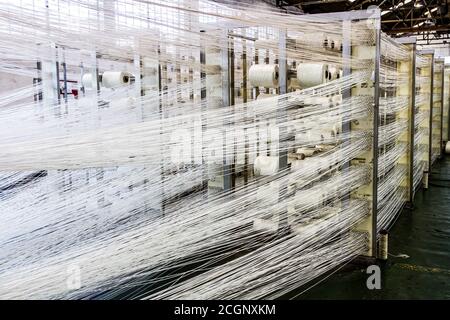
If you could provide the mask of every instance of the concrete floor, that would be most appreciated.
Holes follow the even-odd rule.
[[[416,195],[414,211],[404,210],[390,231],[389,238],[389,252],[394,255],[405,254],[410,258],[397,258],[391,256],[387,262],[381,266],[382,273],[380,290],[369,290],[366,286],[367,275],[365,269],[346,272],[337,273],[297,298],[300,299],[450,299],[450,155],[438,161],[433,167],[429,191],[419,190]]]

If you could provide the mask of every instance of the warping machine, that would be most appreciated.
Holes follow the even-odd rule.
[[[0,294],[2,298],[59,298],[232,299],[277,298],[303,291],[314,281],[356,258],[368,263],[376,262],[380,232],[388,230],[405,206],[413,207],[414,195],[422,185],[426,188],[431,165],[443,154],[444,143],[448,140],[448,70],[433,52],[417,50],[414,38],[392,39],[380,31],[380,10],[308,15],[294,15],[263,7],[249,11],[245,4],[179,0],[172,3],[125,0],[99,2],[87,0],[61,1],[32,9],[13,3],[0,12],[0,19],[11,27],[3,36],[3,51],[20,51],[15,58],[8,54],[1,73],[19,76],[30,85],[1,93],[3,128],[0,142],[3,152],[0,160],[2,225],[18,225],[1,229]]]

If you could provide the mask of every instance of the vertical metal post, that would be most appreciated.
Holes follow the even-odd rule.
[[[57,98],[58,103],[60,103],[61,94],[60,85],[60,76],[59,59],[58,50],[58,46],[55,46],[55,56],[56,60],[55,65],[56,84],[56,88]]]
[[[446,141],[450,141],[450,69],[448,75],[448,79],[447,90],[449,91],[448,98],[448,116],[446,117],[448,117],[447,121],[448,120],[447,134]],[[444,71],[445,69],[445,64],[444,66]],[[444,147],[445,149],[445,146]]]
[[[279,55],[278,59],[279,65],[279,95],[283,97],[278,99],[280,106],[278,109],[278,123],[285,123],[287,112],[284,103],[286,99],[287,87],[287,68],[286,45],[286,31],[280,31],[279,36]],[[280,170],[281,170],[287,167],[287,152],[288,154],[286,138],[287,130],[285,125],[282,125],[279,129],[279,166]]]
[[[242,87],[243,93],[243,104],[247,103],[248,99],[248,92],[247,79],[248,75],[247,64],[247,51],[246,40],[243,40],[242,66],[243,78],[243,83]],[[247,184],[249,176],[248,171],[248,164],[249,158],[248,154],[249,152],[249,148],[247,140],[247,137],[245,141],[244,151],[245,155],[244,162],[244,184]]]
[[[40,85],[42,84],[42,63],[41,61],[37,61],[36,65],[37,73],[37,78],[34,78],[32,83]],[[36,94],[34,96],[34,101],[39,101],[43,99],[43,97],[42,88],[38,88],[38,90]]]
[[[259,64],[259,50],[258,50],[255,45],[255,50],[254,61],[255,65],[258,64]],[[254,100],[256,100],[259,94],[259,87],[255,87],[251,90],[253,91]],[[258,31],[256,31],[256,38],[258,38]]]
[[[287,87],[287,60],[286,49],[287,43],[286,38],[287,36],[285,30],[280,30],[279,35],[279,54],[278,58],[279,72],[279,87],[278,94],[279,92],[277,114],[277,121],[279,133],[279,148],[278,152],[279,162],[279,169],[280,171],[287,168],[287,154],[288,154],[286,137],[287,135],[286,121],[287,117],[286,101]],[[289,228],[287,210],[286,206],[281,213],[279,219],[279,224],[278,229],[281,234],[288,232]],[[278,198],[280,203],[284,202],[284,201],[287,196],[288,186],[284,184],[279,186],[279,196]]]
[[[416,108],[415,104],[416,86],[416,45],[415,43],[411,45],[412,50],[411,77],[412,77],[411,82],[411,99],[410,103],[411,109],[409,114],[410,116],[410,146],[409,155],[410,159],[409,164],[409,203],[412,207],[414,200],[414,157],[415,135],[415,122]]]
[[[247,72],[248,74],[247,65],[247,54],[246,49],[247,51],[246,44],[246,40],[243,40],[243,45],[242,62],[243,82],[242,89],[243,103],[247,103],[248,97],[247,99],[248,95],[247,89],[248,91],[247,82],[247,76],[248,78]]]
[[[443,142],[443,138],[444,110],[444,86],[445,72],[445,68],[444,61],[442,61],[441,82],[441,113],[440,111],[441,117],[440,135],[439,150],[439,158],[442,158],[444,145]]]
[[[65,60],[65,52],[63,47],[62,51],[63,55],[63,60],[62,64],[63,72],[64,90],[64,98],[65,102],[67,102],[68,96],[67,79],[67,66]]]
[[[434,92],[433,88],[434,82],[434,52],[431,56],[430,79],[431,77],[430,92],[430,109],[429,130],[429,148],[428,153],[429,151],[428,160],[428,167],[427,174],[431,172],[432,160],[432,145],[433,127],[432,122],[433,124],[433,96]]]
[[[449,91],[448,98],[447,118],[447,132],[446,141],[450,141],[450,69],[447,75],[448,79],[447,86],[447,91]],[[444,76],[445,74],[445,63],[444,65]],[[445,144],[444,147],[445,149]]]
[[[205,141],[206,123],[206,119],[205,114],[207,110],[206,92],[206,74],[205,70],[206,60],[206,50],[204,42],[204,39],[200,39],[201,43],[200,56],[200,83],[201,87],[200,91],[201,103],[201,110],[202,142],[202,146],[201,150],[202,154],[202,190],[207,190],[208,186],[208,166],[205,160],[205,147],[204,145]],[[206,30],[200,30],[201,35]]]
[[[431,166],[430,157],[431,159],[431,140],[432,130],[431,126],[432,118],[432,104],[433,98],[432,94],[433,78],[433,66],[434,62],[433,60],[434,50],[421,50],[420,52],[422,56],[427,58],[428,62],[427,66],[421,68],[421,76],[430,76],[430,81],[429,88],[427,85],[427,91],[430,95],[428,106],[429,117],[427,126],[428,132],[427,130],[428,138],[428,147],[427,154],[421,157],[424,157],[423,161],[426,161],[426,165],[423,172],[422,180],[422,184],[424,189],[428,189],[428,177]]]
[[[433,107],[434,101],[433,97],[434,76],[434,52],[431,56],[431,75],[430,100],[430,133],[429,142],[430,144],[428,150],[428,172],[431,172],[431,168],[433,156]]]
[[[379,106],[380,84],[380,71],[381,49],[381,24],[380,17],[378,17],[375,22],[375,30],[376,34],[375,41],[375,77],[373,121],[373,139],[372,150],[373,148],[372,173],[372,236],[371,240],[372,248],[372,257],[376,258],[377,252],[377,224],[378,202],[378,146],[379,124]]]
[[[227,31],[225,41],[225,50],[222,50],[222,61],[221,65],[222,69],[222,90],[223,106],[228,107],[234,105],[234,56],[233,39],[228,37],[228,33]],[[228,158],[228,151],[227,130],[231,125],[229,120],[225,120],[224,125],[225,130],[223,132],[223,167],[222,171],[223,179],[223,191],[229,191],[235,186],[235,179],[233,165]]]
[[[416,38],[410,37],[408,38],[403,38],[396,40],[400,43],[407,45],[411,52],[410,56],[411,62],[409,65],[411,69],[410,72],[411,81],[410,82],[411,87],[410,90],[409,110],[408,114],[409,122],[409,135],[408,140],[409,144],[409,152],[408,175],[409,182],[408,189],[409,189],[408,204],[409,208],[413,208],[414,192],[414,162],[415,130],[415,122],[416,108],[415,104],[416,86]]]
[[[447,74],[448,81],[447,82],[447,86],[446,90],[449,91],[448,97],[447,118],[447,135],[445,138],[445,140],[446,142],[450,140],[449,138],[450,136],[450,69],[449,72]],[[444,64],[444,77],[445,75],[445,68],[446,66],[444,62]],[[443,147],[445,153],[445,144]]]
[[[95,61],[95,67],[96,83],[96,87],[97,93],[99,96],[100,92],[100,81],[99,66],[98,59],[101,58],[101,55],[97,54],[97,51],[95,54],[96,63]]]
[[[350,20],[344,20],[342,26],[343,30],[342,47],[343,77],[349,76],[352,72],[351,67],[352,46],[351,39],[351,25],[352,25]],[[344,137],[351,132],[350,116],[344,116],[342,120],[342,133]],[[342,100],[349,99],[351,96],[351,88],[346,88],[342,90]],[[342,171],[345,172],[349,170],[350,162],[346,162],[342,167]],[[345,202],[350,199],[350,193],[344,197],[344,206],[349,204]],[[350,145],[350,140],[343,142],[343,147]]]
[[[159,114],[161,123],[160,124],[160,143],[163,138],[163,131],[164,111],[163,107],[164,91],[165,87],[162,80],[163,70],[163,65],[161,64],[162,50],[161,46],[159,44],[158,49],[158,80],[159,102]],[[164,159],[162,156],[160,162],[161,186],[161,215],[164,216],[165,214],[165,207],[166,203],[164,186],[165,180]],[[165,150],[164,151],[163,143],[160,146],[163,155]]]

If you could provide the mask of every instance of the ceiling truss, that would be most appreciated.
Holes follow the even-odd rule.
[[[395,37],[402,37],[415,35],[422,44],[441,44],[450,43],[450,23],[449,4],[450,0],[401,0],[399,1],[389,0],[304,0],[276,0],[276,4],[280,7],[291,6],[296,6],[306,13],[316,13],[333,12],[355,10],[364,10],[371,6],[375,6],[379,7],[382,13],[382,27],[383,31]]]

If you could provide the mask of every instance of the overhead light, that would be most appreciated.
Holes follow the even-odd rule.
[[[423,5],[420,1],[416,1],[414,5],[414,7],[418,8],[423,7]]]
[[[381,12],[381,16],[382,16],[390,12],[389,10],[386,10]]]
[[[407,2],[408,0],[406,0],[405,2],[401,2],[398,4],[389,8],[389,11],[392,10],[398,9],[399,8],[403,6],[403,5],[412,1],[413,0],[409,0],[410,1],[408,2]]]
[[[347,0],[350,2],[355,2],[357,0]]]
[[[413,1],[411,0],[405,0],[404,3],[405,4],[407,4]]]
[[[430,16],[431,16],[432,11],[433,12],[435,12],[439,9],[437,7],[432,9],[431,10],[426,12],[425,15]]]

